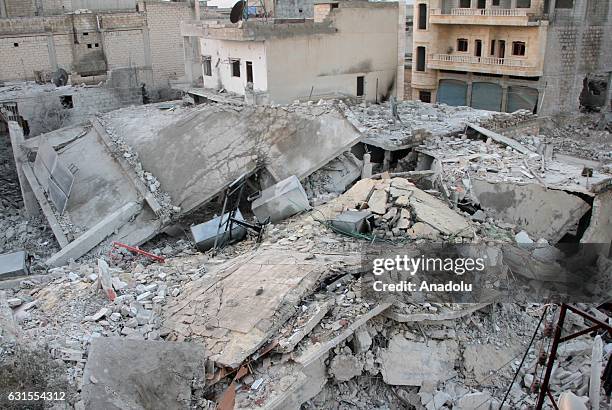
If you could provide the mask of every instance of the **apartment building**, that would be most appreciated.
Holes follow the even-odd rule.
[[[182,23],[182,35],[189,39],[187,48],[194,51],[186,54],[186,73],[191,76],[193,84],[207,89],[226,90],[245,97],[248,102],[284,104],[299,100],[315,100],[320,98],[349,96],[370,101],[379,101],[392,96],[403,100],[405,41],[405,8],[396,2],[338,1],[319,1],[314,2],[312,19],[251,18],[235,23],[224,20],[205,20]],[[274,8],[267,11],[276,16]]]
[[[602,89],[601,84],[610,84],[612,69],[612,8],[607,0],[416,0],[414,6],[415,19],[411,89],[411,98],[429,102],[437,102],[457,106],[464,105],[482,109],[511,112],[521,108],[544,114],[577,111],[581,105],[592,106],[609,105],[611,86]]]

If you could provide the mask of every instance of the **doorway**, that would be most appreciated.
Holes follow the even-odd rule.
[[[364,95],[364,76],[358,76],[357,79],[357,88],[356,93],[357,97],[360,97]]]
[[[498,54],[498,58],[505,58],[505,40],[499,40]]]
[[[253,71],[252,62],[250,61],[246,61],[246,67],[247,83],[253,83]]]
[[[482,55],[482,40],[475,40],[475,56],[477,57],[481,57]]]

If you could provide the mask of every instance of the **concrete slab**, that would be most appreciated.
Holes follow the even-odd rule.
[[[310,207],[308,199],[305,191],[299,180],[296,176],[291,176],[261,191],[260,197],[254,200],[252,204],[252,210],[258,220],[262,223],[269,218],[271,223],[276,223],[297,213],[304,211]]]
[[[527,231],[534,241],[541,238],[545,238],[551,243],[557,243],[579,220],[590,208],[589,204],[576,195],[558,190],[548,189],[538,184],[522,184],[499,182],[490,182],[483,179],[472,178],[472,192],[484,210],[493,217],[514,224]]]
[[[85,408],[94,410],[127,409],[177,409],[190,407],[192,383],[204,381],[205,358],[202,347],[194,344],[159,341],[146,341],[121,338],[111,338],[99,337],[93,339],[84,371],[82,393]]]
[[[454,365],[458,357],[458,343],[452,340],[438,341],[430,341],[426,344],[412,341],[405,338],[401,333],[391,339],[387,348],[382,350],[380,355],[381,363],[381,372],[384,380],[387,384],[396,385],[421,386],[423,382],[429,381],[435,383],[447,380],[455,376]]]
[[[0,280],[11,278],[16,276],[27,275],[29,274],[26,261],[26,251],[19,251],[17,252],[9,253],[0,255]]]
[[[187,340],[203,343],[212,354],[210,358],[223,366],[236,367],[268,340],[290,316],[294,314],[301,299],[335,262],[356,267],[360,261],[359,255],[321,255],[314,259],[307,253],[260,249],[230,260],[211,269],[206,277],[189,283],[178,297],[166,304],[162,313],[163,326],[170,331],[169,340]]]
[[[331,225],[336,229],[342,232],[351,233],[365,233],[369,232],[369,225],[366,220],[373,214],[368,211],[347,211],[337,216],[334,220],[331,221]]]
[[[8,304],[6,292],[0,290],[0,345],[4,343],[11,343],[15,342],[18,336],[17,326],[11,309]]]

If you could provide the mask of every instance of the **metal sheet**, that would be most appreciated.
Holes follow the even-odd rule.
[[[53,180],[54,179],[49,179],[49,198],[56,208],[56,209],[61,216],[66,209],[68,198],[60,188]]]
[[[205,251],[210,249],[214,246],[215,238],[217,238],[217,245],[222,246],[230,242],[230,232],[225,232],[224,228],[229,216],[229,212],[223,215],[223,222],[220,230],[219,225],[222,217],[217,217],[207,222],[197,225],[191,227],[191,233],[197,248],[201,251]],[[232,224],[231,235],[231,241],[240,240],[246,236],[246,229],[238,224]],[[239,210],[238,210],[235,216],[236,220],[244,221],[243,217]]]
[[[440,80],[436,100],[439,103],[443,103],[452,106],[466,106],[467,104],[466,98],[467,92],[467,82],[456,80]]]
[[[51,173],[51,178],[64,193],[69,198],[74,181],[74,176],[70,170],[59,161],[57,161]]]
[[[472,88],[471,107],[478,109],[493,111],[501,111],[502,95],[502,89],[500,85],[492,83],[482,82],[474,82]]]
[[[539,93],[537,89],[529,87],[519,86],[510,86],[508,89],[506,112],[513,112],[522,109],[526,109],[535,112],[537,106]]]

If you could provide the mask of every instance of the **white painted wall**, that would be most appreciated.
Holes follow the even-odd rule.
[[[282,104],[289,103],[298,98],[308,98],[312,90],[313,96],[338,93],[356,96],[357,76],[365,76],[365,98],[372,101],[385,95],[390,96],[398,71],[398,37],[399,14],[398,3],[387,3],[388,7],[364,7],[357,3],[353,5],[340,2],[340,9],[333,9],[329,15],[338,31],[334,34],[324,34],[270,39],[266,41],[266,57],[268,64],[268,87],[270,102]],[[403,69],[403,48],[402,50],[402,65]]]
[[[264,42],[246,41],[236,41],[209,39],[200,39],[201,56],[211,56],[212,76],[203,76],[203,84],[205,88],[219,89],[224,88],[229,91],[243,95],[247,83],[246,66],[246,61],[251,61],[253,66],[253,86],[255,91],[266,91],[268,87]],[[233,77],[230,62],[231,59],[240,59],[241,70],[240,71],[241,77]]]

